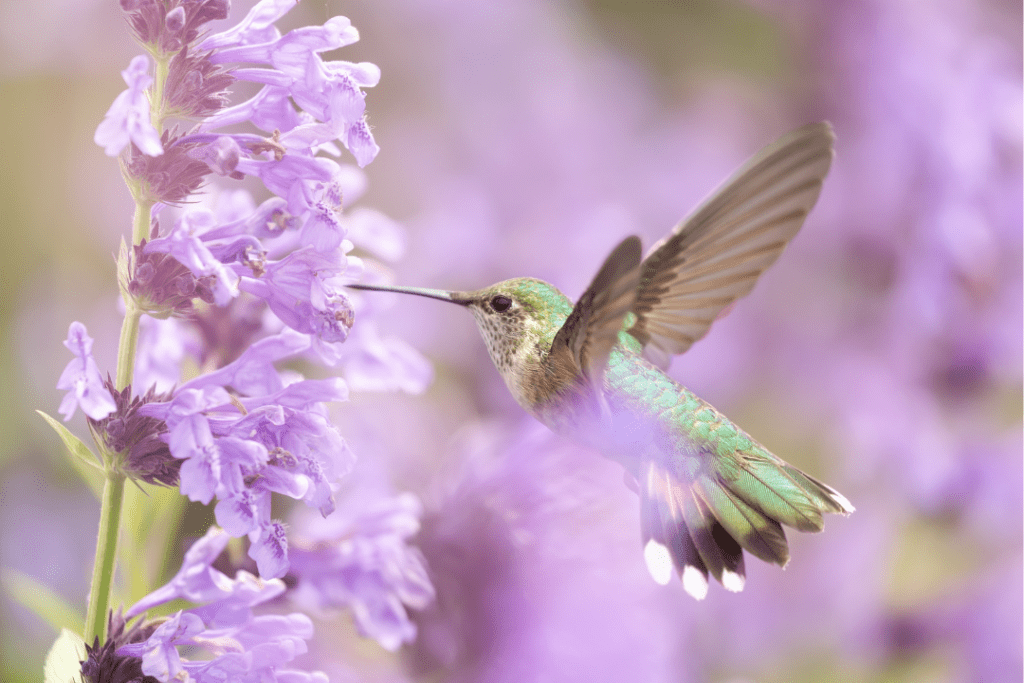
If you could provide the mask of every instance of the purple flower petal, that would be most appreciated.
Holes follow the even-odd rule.
[[[229,386],[239,393],[249,396],[261,396],[277,392],[284,388],[281,378],[274,368],[274,363],[297,355],[309,349],[310,345],[309,337],[285,327],[279,334],[263,338],[251,345],[234,361],[218,370],[200,376],[181,386],[181,391]]]
[[[273,40],[280,35],[273,23],[282,17],[297,4],[292,0],[261,0],[252,8],[244,19],[229,30],[209,36],[198,46],[198,50],[210,50],[227,48],[232,46],[263,43]]]
[[[180,644],[186,644],[205,629],[202,621],[194,615],[179,611],[164,623],[160,625],[145,643],[125,646],[119,650],[123,653],[132,654],[142,647],[142,672],[163,681],[176,680],[184,668],[176,646]]]
[[[365,325],[358,328],[359,343],[353,346],[351,353],[346,353],[342,362],[346,380],[354,391],[390,391],[399,390],[412,394],[422,393],[434,378],[431,364],[414,348],[400,339],[392,337],[381,339],[373,325]]]
[[[250,533],[251,544],[248,555],[256,562],[261,578],[276,578],[283,577],[289,569],[288,543],[284,526],[278,522],[271,522]]]
[[[130,142],[135,144],[143,153],[151,157],[163,154],[163,150],[158,133],[151,123],[149,102],[146,91],[154,79],[148,74],[149,62],[145,55],[137,55],[130,63],[122,75],[129,88],[118,95],[95,132],[94,141],[103,148],[107,156],[117,156]]]
[[[75,356],[64,369],[57,383],[57,388],[68,392],[62,401],[59,410],[66,422],[72,417],[77,407],[81,406],[82,410],[93,420],[101,420],[116,411],[116,403],[106,387],[91,353],[93,339],[89,337],[85,326],[76,321],[69,326],[68,336],[64,344]]]
[[[327,255],[310,248],[292,253],[277,263],[268,265],[266,272],[259,280],[242,277],[240,286],[243,290],[264,299],[276,315],[288,326],[298,331],[315,336],[325,342],[341,342],[346,338],[354,320],[354,313],[347,297],[327,281],[344,270],[337,255]]]
[[[349,126],[345,136],[342,141],[356,159],[358,165],[363,168],[376,157],[380,149],[375,142],[365,119],[361,119]]]
[[[124,614],[129,619],[155,607],[175,599],[182,598],[198,604],[224,598],[231,594],[232,582],[228,577],[211,566],[226,546],[231,537],[222,529],[211,527],[203,537],[194,543],[185,555],[181,568],[171,581],[141,599]]]
[[[265,494],[259,494],[246,489],[227,497],[219,500],[215,508],[215,517],[218,524],[233,537],[241,537],[257,529],[264,513],[269,514],[269,496]]]
[[[217,137],[214,142],[200,146],[189,151],[190,156],[207,164],[213,172],[221,176],[229,176],[233,174],[242,154],[241,146],[230,136],[222,135]]]

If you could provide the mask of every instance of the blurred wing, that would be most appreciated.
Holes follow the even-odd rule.
[[[660,365],[667,365],[669,355],[682,353],[705,334],[719,313],[733,301],[749,292],[763,271],[774,263],[816,202],[833,156],[834,135],[828,122],[802,126],[760,151],[671,233],[653,247],[641,266],[640,283],[633,309],[638,318],[628,331],[645,346],[645,356]]]
[[[638,237],[632,235],[619,244],[608,257],[587,289],[577,302],[567,319],[554,338],[551,349],[551,361],[572,370],[571,376],[584,375],[595,389],[599,389],[611,350],[623,325],[623,320],[633,307],[640,275],[641,245]]]

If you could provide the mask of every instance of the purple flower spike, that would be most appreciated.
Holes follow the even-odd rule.
[[[132,59],[128,68],[121,74],[129,87],[116,98],[94,134],[94,142],[103,147],[107,156],[117,156],[131,141],[147,156],[160,156],[163,152],[159,134],[151,123],[149,102],[146,91],[153,79],[149,74],[149,59],[143,55],[139,55]]]
[[[63,343],[76,357],[68,363],[58,381],[57,388],[68,392],[62,401],[58,411],[64,416],[65,421],[70,420],[78,406],[93,420],[101,420],[116,410],[116,403],[106,387],[91,353],[93,339],[89,337],[85,326],[77,321],[70,325],[67,340]]]

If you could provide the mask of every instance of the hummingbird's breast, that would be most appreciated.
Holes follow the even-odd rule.
[[[552,382],[559,388],[542,393],[532,407],[523,403],[531,413],[555,432],[596,449],[635,472],[640,463],[648,459],[666,460],[676,449],[677,434],[673,423],[674,415],[693,395],[630,347],[637,343],[630,338],[612,350],[603,383],[604,404],[585,383],[576,378],[572,381]]]
[[[644,463],[651,461],[662,463],[685,478],[692,478],[717,457],[728,457],[736,452],[762,448],[724,415],[642,357],[638,342],[624,332],[619,335],[623,342],[613,349],[605,375],[603,386],[605,405],[595,398],[581,382],[571,383],[527,410],[555,432],[597,450],[638,476]]]

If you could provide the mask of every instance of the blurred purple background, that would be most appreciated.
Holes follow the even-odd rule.
[[[426,509],[419,539],[439,597],[416,617],[421,637],[395,656],[357,638],[346,624],[320,627],[316,653],[333,680],[556,681],[1020,681],[1022,676],[1022,121],[1020,3],[878,0],[647,3],[520,0],[352,2],[304,2],[285,22],[297,26],[345,13],[363,37],[336,58],[378,63],[384,80],[368,93],[367,108],[382,153],[367,170],[370,190],[358,204],[382,210],[407,229],[407,249],[392,269],[399,284],[470,290],[513,276],[539,276],[577,297],[610,249],[629,233],[651,245],[758,148],[803,123],[827,118],[837,129],[837,159],[817,207],[792,245],[745,300],[672,367],[671,373],[782,457],[840,489],[859,508],[852,517],[830,519],[822,536],[791,535],[793,561],[785,571],[751,561],[746,591],[735,596],[713,586],[707,601],[695,603],[676,585],[656,586],[642,564],[636,496],[623,486],[620,467],[552,435],[524,414],[507,393],[466,312],[433,301],[395,298],[380,320],[385,333],[408,341],[434,362],[435,380],[424,395],[359,392],[335,411],[341,431],[361,460],[352,484],[416,493]],[[111,256],[130,221],[129,201],[115,165],[92,142],[92,132],[121,86],[119,74],[135,52],[114,2],[35,3],[14,0],[0,7],[3,248],[0,252],[0,434],[0,566],[31,575],[83,606],[98,510],[34,408],[55,412],[66,327],[75,318],[88,324],[100,367],[112,367],[119,322]],[[0,600],[2,680],[35,680],[53,632],[5,596]]]

